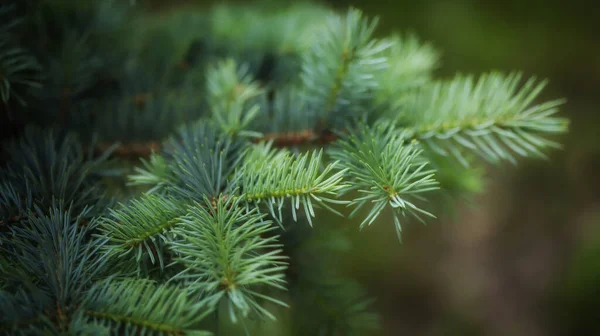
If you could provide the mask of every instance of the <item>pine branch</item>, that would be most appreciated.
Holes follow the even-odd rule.
[[[0,98],[4,104],[8,104],[10,99],[16,100],[19,105],[27,106],[28,95],[35,89],[41,88],[41,79],[39,73],[43,69],[31,52],[13,43],[9,35],[0,33]]]
[[[198,324],[207,315],[208,311],[204,306],[190,299],[187,291],[176,285],[158,285],[152,281],[141,279],[125,279],[123,280],[103,281],[96,285],[86,294],[86,298],[79,312],[85,317],[80,320],[91,320],[101,325],[108,326],[112,330],[119,330],[119,334],[128,335],[192,335],[196,336],[212,334],[199,329]]]
[[[28,127],[22,137],[6,143],[4,148],[10,159],[8,166],[3,172],[3,177],[11,183],[14,193],[27,198],[32,198],[43,207],[50,207],[54,198],[71,205],[74,212],[78,212],[87,207],[107,201],[97,183],[95,173],[110,154],[110,150],[97,157],[93,157],[89,153],[85,153],[83,147],[74,134],[70,133],[62,133],[53,128],[43,130],[36,127]]]
[[[428,162],[421,157],[422,150],[414,143],[406,144],[406,137],[392,127],[380,125],[372,129],[362,124],[336,142],[330,152],[331,157],[340,162],[340,167],[344,168],[345,173],[351,180],[343,192],[356,191],[363,195],[353,200],[350,204],[358,206],[352,211],[351,216],[368,203],[373,205],[367,216],[361,223],[361,229],[366,225],[371,225],[387,206],[394,208],[394,221],[397,233],[400,240],[401,227],[398,215],[406,216],[411,215],[421,220],[420,215],[434,216],[413,203],[410,198],[420,198],[419,194],[438,189],[433,170],[428,169]]]
[[[544,156],[545,149],[559,146],[549,139],[567,130],[567,122],[557,116],[560,100],[536,104],[545,83],[531,79],[520,85],[521,75],[490,73],[477,79],[462,76],[437,82],[432,75],[439,62],[438,51],[414,37],[396,35],[380,40],[373,38],[377,24],[354,8],[339,16],[313,4],[282,7],[216,6],[206,14],[188,10],[158,18],[128,16],[114,0],[94,2],[42,1],[24,21],[4,19],[7,7],[0,6],[0,98],[32,124],[61,121],[61,127],[80,133],[88,148],[70,133],[28,128],[22,138],[7,144],[8,166],[0,168],[0,332],[17,334],[130,335],[205,335],[203,318],[224,306],[234,324],[248,316],[273,319],[290,298],[294,308],[290,320],[305,334],[334,334],[375,333],[379,318],[368,310],[369,300],[357,284],[336,275],[336,249],[351,248],[338,230],[316,231],[312,228],[317,206],[337,213],[332,204],[349,204],[352,217],[366,209],[360,228],[370,225],[385,211],[392,213],[399,240],[405,217],[434,216],[420,204],[435,199],[433,191],[444,188],[453,199],[480,188],[477,170],[459,166],[477,155],[493,162],[518,156]],[[112,207],[106,196],[100,166],[109,155],[124,158],[143,157],[127,185],[148,187],[148,191]],[[32,92],[40,105],[27,109],[14,101],[28,102]],[[284,228],[282,242],[271,219]],[[322,151],[329,150],[331,162],[323,162]],[[159,284],[141,277],[151,277],[167,283]],[[310,226],[297,225],[299,218]],[[340,199],[350,193],[350,202]]]
[[[558,144],[546,137],[566,132],[568,124],[566,120],[555,116],[564,100],[554,100],[534,105],[534,102],[546,85],[546,81],[538,82],[533,77],[519,87],[522,75],[515,73],[507,75],[496,73],[482,75],[476,82],[472,77],[459,76],[449,81],[438,82],[424,89],[407,101],[398,117],[399,122],[413,131],[413,137],[420,140],[426,148],[444,156],[452,155],[466,165],[462,152],[467,151],[474,152],[492,163],[504,159],[515,162],[514,153],[523,156],[547,157],[542,150],[549,148],[560,148]]]
[[[421,42],[415,35],[409,34],[405,35],[393,35],[387,39],[391,45],[384,53],[388,63],[388,67],[385,71],[377,73],[377,79],[380,84],[376,94],[379,102],[385,105],[391,105],[386,108],[395,109],[401,107],[403,100],[415,90],[433,81],[433,71],[438,68],[440,56],[438,51],[430,44]]]
[[[81,220],[86,217],[85,213],[72,215],[70,209],[65,210],[62,204],[57,204],[47,212],[35,206],[38,216],[30,215],[27,222],[20,226],[10,226],[11,235],[1,237],[3,245],[7,246],[5,251],[14,261],[16,266],[22,269],[28,274],[36,279],[40,289],[48,293],[50,304],[45,307],[46,311],[60,330],[67,328],[74,307],[91,283],[107,270],[103,268],[107,260],[98,256],[100,250],[104,244],[104,240],[96,240],[88,241],[87,237],[95,227],[95,221],[86,226],[78,225]]]
[[[322,124],[329,126],[336,119],[346,120],[350,117],[356,117],[368,111],[368,103],[373,100],[373,91],[379,87],[375,75],[388,67],[383,52],[390,46],[390,42],[373,40],[372,36],[377,24],[378,19],[370,20],[366,19],[359,10],[351,9],[344,17],[330,16],[327,21],[327,26],[320,38],[315,41],[312,48],[307,52],[303,61],[301,78],[306,92],[306,98],[311,108],[320,112]]]
[[[167,189],[177,196],[185,199],[200,200],[204,197],[218,197],[227,185],[227,179],[231,177],[240,158],[240,150],[242,143],[220,132],[211,121],[201,120],[194,125],[182,127],[178,133],[167,142],[165,155],[171,171],[170,179],[168,183]]]
[[[25,191],[23,194],[8,181],[0,183],[0,226],[7,224],[16,223],[28,219],[26,214],[33,205],[33,200],[32,191],[26,183],[25,187]],[[5,173],[1,170],[0,168],[0,173]]]
[[[218,63],[213,67],[207,68],[207,88],[208,102],[212,112],[212,118],[225,134],[255,137],[261,136],[259,133],[248,130],[248,128],[252,122],[257,116],[260,108],[258,104],[252,104],[252,100],[263,93],[263,91],[260,86],[252,77],[247,66],[238,67],[237,63],[232,58]]]
[[[256,159],[245,163],[236,174],[232,184],[240,186],[242,193],[241,197],[248,207],[254,207],[259,208],[261,204],[265,204],[272,216],[281,224],[282,218],[281,210],[285,202],[289,200],[294,220],[297,220],[297,212],[302,207],[309,222],[312,226],[312,219],[315,215],[313,204],[324,207],[335,213],[340,214],[326,203],[345,203],[331,198],[330,196],[336,197],[341,189],[345,187],[342,183],[343,169],[333,174],[330,173],[336,168],[336,162],[327,165],[322,171],[320,170],[322,154],[322,150],[296,156],[289,154],[271,156],[267,155],[262,158],[252,157]]]
[[[246,316],[252,311],[260,317],[276,318],[261,305],[260,301],[265,301],[286,307],[285,303],[257,291],[262,287],[271,287],[276,289],[285,290],[284,270],[288,267],[284,256],[280,255],[281,245],[277,243],[277,236],[263,237],[265,233],[272,231],[274,227],[254,210],[247,211],[241,206],[239,201],[231,197],[217,199],[215,208],[207,197],[195,207],[191,207],[189,212],[172,231],[177,239],[170,245],[176,256],[175,261],[185,266],[185,270],[175,276],[173,280],[183,281],[185,286],[202,294],[204,302],[214,309],[225,296],[228,300],[230,318],[234,322],[238,321],[237,313]]]
[[[125,204],[121,204],[118,209],[109,209],[110,215],[100,220],[99,230],[102,236],[107,238],[108,242],[103,249],[109,259],[116,260],[121,269],[135,271],[139,274],[146,269],[145,262],[149,259],[152,265],[159,264],[161,272],[165,267],[165,261],[166,246],[171,239],[168,233],[176,224],[179,216],[185,215],[185,205],[168,198],[146,194]]]
[[[148,161],[141,157],[142,167],[135,167],[134,170],[136,174],[128,175],[129,180],[128,185],[131,186],[138,186],[140,185],[152,187],[146,192],[149,194],[157,192],[164,191],[168,184],[170,172],[168,164],[164,157],[158,154],[153,151]]]

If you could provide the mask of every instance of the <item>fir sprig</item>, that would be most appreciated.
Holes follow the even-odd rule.
[[[380,85],[377,91],[378,102],[385,105],[387,104],[386,108],[394,109],[400,107],[403,101],[403,97],[410,95],[412,91],[433,81],[433,71],[436,70],[440,62],[440,52],[429,43],[424,42],[412,34],[401,35],[396,34],[387,39],[391,45],[384,53],[388,63],[388,67],[385,71],[377,73],[377,78]]]
[[[260,304],[263,300],[282,306],[287,306],[284,302],[260,292],[261,287],[271,287],[276,289],[285,290],[285,277],[283,272],[287,267],[286,257],[281,254],[281,246],[277,241],[277,236],[270,232],[275,228],[256,211],[247,211],[241,206],[240,201],[230,197],[219,199],[214,203],[206,199],[191,208],[188,214],[180,219],[180,224],[172,230],[176,239],[170,246],[175,255],[174,261],[185,266],[185,270],[174,276],[172,280],[182,280],[187,287],[201,294],[204,302],[215,308],[222,299],[227,299],[230,318],[234,322],[238,320],[238,313],[245,317],[252,311],[260,317],[276,318]]]
[[[152,265],[159,264],[160,269],[164,271],[166,246],[170,240],[168,233],[177,222],[179,216],[185,214],[185,204],[166,197],[146,194],[138,199],[134,199],[125,204],[121,204],[119,208],[109,210],[110,215],[100,221],[99,230],[102,236],[108,238],[108,243],[104,249],[110,259],[117,259],[123,269],[137,270],[138,274],[148,267],[144,264],[148,259]]]
[[[41,83],[40,72],[42,68],[40,64],[31,52],[15,44],[10,40],[10,36],[0,33],[0,98],[3,103],[7,104],[11,98],[21,105],[27,105],[27,94],[42,87]]]
[[[205,335],[203,317],[226,308],[231,322],[243,321],[245,316],[274,319],[290,299],[294,306],[290,320],[298,323],[299,333],[346,334],[375,331],[379,319],[367,309],[370,301],[355,283],[336,274],[335,248],[351,248],[335,229],[324,233],[311,228],[320,206],[339,214],[332,204],[349,204],[352,216],[365,209],[361,228],[372,224],[389,210],[399,237],[406,217],[434,216],[423,204],[435,200],[440,187],[453,199],[480,189],[477,170],[459,165],[478,155],[492,162],[517,159],[512,154],[544,157],[548,148],[559,146],[551,138],[567,130],[567,121],[557,116],[561,100],[539,102],[545,83],[530,79],[521,84],[521,75],[492,73],[437,81],[433,74],[440,56],[433,47],[408,34],[375,39],[377,20],[368,18],[355,8],[339,15],[315,5],[294,5],[283,8],[222,5],[204,13],[195,10],[175,11],[165,20],[145,14],[130,21],[126,8],[113,0],[89,2],[41,1],[39,6],[21,6],[28,20],[0,20],[0,98],[29,124],[58,123],[62,130],[27,127],[20,138],[5,145],[7,164],[0,169],[0,331],[14,334],[135,335]],[[104,187],[115,177],[101,167],[110,152],[117,155],[111,164],[121,164],[121,156],[147,156],[129,177],[129,185],[149,187],[144,194],[128,195],[113,207]],[[32,90],[39,94],[28,108],[12,101],[24,100]],[[326,247],[307,252],[306,245]],[[332,161],[325,161],[322,154],[327,151]],[[35,83],[42,77],[43,90]]]
[[[9,255],[17,267],[23,270],[34,279],[39,289],[48,294],[50,307],[43,307],[48,309],[48,315],[55,321],[59,329],[67,329],[71,315],[89,286],[96,280],[101,278],[106,272],[105,266],[108,260],[100,256],[100,251],[106,241],[102,239],[87,240],[89,236],[96,226],[96,221],[87,222],[83,220],[86,216],[85,212],[80,214],[73,213],[61,203],[57,203],[47,211],[35,206],[35,213],[30,213],[27,220],[20,225],[10,227],[11,234],[1,237],[5,248],[3,252]]]
[[[303,59],[301,79],[306,91],[306,98],[311,108],[320,111],[321,119],[325,125],[331,126],[331,123],[339,119],[344,121],[351,117],[361,115],[369,110],[368,104],[373,98],[373,91],[377,89],[379,84],[375,75],[387,68],[386,58],[383,53],[391,45],[389,41],[373,39],[374,32],[379,20],[364,17],[361,11],[352,9],[342,16],[331,15],[326,19],[327,24],[325,30],[313,44],[311,49],[305,55]]]
[[[170,179],[169,176],[170,170],[166,160],[162,155],[153,152],[147,161],[145,158],[140,158],[143,167],[134,166],[134,171],[135,173],[128,176],[128,185],[133,186],[149,186],[150,188],[147,192],[149,194],[163,190]]]
[[[185,199],[200,200],[205,196],[216,197],[228,186],[227,180],[232,176],[237,164],[241,158],[240,149],[242,144],[217,129],[214,123],[208,120],[201,120],[192,125],[182,127],[177,134],[167,141],[165,153],[171,172],[171,179],[167,187],[172,193]]]
[[[92,207],[98,203],[102,203],[106,205],[108,200],[98,184],[100,168],[102,163],[107,159],[111,149],[96,157],[86,150],[75,134],[62,132],[52,128],[42,129],[35,127],[28,127],[20,139],[7,142],[4,147],[10,159],[8,165],[2,173],[5,180],[10,182],[14,191],[26,199],[33,198],[37,204],[47,207],[52,205],[53,199],[57,199],[71,205],[76,213],[87,207]],[[99,208],[94,210],[103,211],[104,209]]]
[[[404,216],[411,215],[419,219],[421,215],[434,216],[418,206],[410,199],[419,198],[422,193],[438,189],[438,184],[434,177],[435,173],[428,167],[428,163],[421,155],[422,150],[415,143],[406,143],[406,137],[400,132],[392,127],[381,125],[371,127],[361,124],[344,135],[334,145],[330,152],[333,159],[340,161],[340,167],[345,168],[345,173],[353,180],[344,191],[358,191],[360,196],[352,200],[351,205],[357,205],[350,216],[355,214],[359,209],[368,204],[372,205],[368,214],[361,224],[361,228],[367,225],[371,225],[384,210],[388,206],[394,209],[394,221],[397,232],[400,239],[401,228],[399,215]]]
[[[261,204],[265,204],[271,215],[281,224],[282,218],[282,209],[286,200],[289,200],[294,220],[297,220],[297,212],[302,207],[310,225],[315,214],[313,201],[315,206],[321,206],[335,213],[340,213],[327,204],[346,203],[336,199],[341,189],[345,187],[342,180],[345,170],[343,169],[334,173],[337,166],[336,162],[330,163],[321,171],[322,157],[322,150],[301,154],[297,156],[285,153],[268,155],[246,164],[236,173],[236,177],[233,183],[241,187],[242,194],[241,198],[250,206],[259,208]]]
[[[462,152],[474,152],[492,163],[507,159],[515,163],[514,153],[523,156],[546,157],[544,150],[548,148],[559,148],[558,144],[547,137],[563,133],[567,130],[567,120],[556,116],[559,106],[565,103],[561,98],[537,104],[536,99],[547,84],[546,80],[539,83],[535,78],[530,78],[521,85],[522,74],[514,73],[507,75],[499,73],[488,73],[476,80],[471,76],[458,76],[451,80],[438,82],[426,87],[406,101],[398,117],[401,123],[414,131],[414,138],[421,140],[426,147],[441,155],[452,155],[466,165]]]
[[[7,224],[18,222],[25,217],[28,210],[33,207],[33,197],[31,188],[26,184],[24,190],[19,190],[13,186],[11,182],[5,181],[0,184],[0,225],[9,225]]]
[[[259,137],[260,133],[250,131],[248,127],[257,116],[259,112],[260,106],[254,102],[251,101],[263,92],[263,90],[250,74],[248,66],[240,66],[232,59],[227,59],[207,69],[207,90],[208,102],[212,112],[212,117],[220,128],[227,134],[244,136]]]
[[[119,334],[126,335],[179,335],[202,336],[211,335],[211,333],[203,330],[198,326],[209,310],[204,306],[189,297],[187,291],[179,286],[167,284],[159,285],[152,281],[143,279],[130,278],[128,279],[100,282],[88,292],[80,310],[80,321],[87,321],[110,327],[108,330],[119,330]]]

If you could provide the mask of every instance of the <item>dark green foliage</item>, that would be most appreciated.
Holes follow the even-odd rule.
[[[167,232],[176,224],[178,217],[185,213],[185,208],[173,200],[153,195],[145,195],[138,199],[133,199],[126,204],[122,204],[120,208],[110,210],[110,215],[102,220],[99,230],[109,241],[105,249],[109,258],[117,260],[125,265],[118,265],[119,269],[126,271],[136,271],[137,275],[149,273],[146,269],[148,262],[153,265],[159,264],[160,270],[164,270],[165,264],[164,250],[169,238]]]
[[[137,335],[141,333],[149,335],[173,335],[182,334],[199,336],[212,334],[204,331],[197,330],[198,324],[206,315],[206,311],[202,305],[190,299],[187,291],[179,286],[169,285],[158,285],[152,281],[141,279],[126,279],[114,281],[104,281],[97,284],[87,293],[80,314],[84,316],[79,318],[84,321],[94,321],[98,326],[105,326],[107,331],[118,330],[119,335]]]
[[[1,197],[7,199],[5,207],[8,215],[12,212],[8,208],[11,204],[18,209],[30,205],[34,202],[44,208],[51,207],[55,198],[71,205],[75,212],[79,213],[86,207],[93,207],[96,203],[104,201],[102,189],[98,182],[101,165],[106,159],[109,152],[97,157],[85,149],[74,134],[62,132],[55,129],[47,129],[43,130],[36,127],[30,127],[25,130],[25,134],[18,140],[5,143],[4,149],[9,161],[7,166],[1,170],[7,193]],[[95,213],[105,211],[101,208],[94,209]],[[16,195],[21,195],[18,200]]]
[[[360,11],[353,9],[343,16],[333,16],[328,18],[325,29],[313,44],[311,50],[305,54],[301,77],[304,85],[307,102],[311,108],[321,111],[321,117],[328,126],[337,119],[338,123],[370,111],[368,106],[372,106],[373,92],[379,87],[375,77],[387,67],[386,59],[382,54],[391,44],[386,41],[376,41],[373,36],[378,20],[370,20],[364,17]]]
[[[229,305],[228,310],[231,320],[235,322],[239,313],[246,317],[250,312],[274,319],[276,318],[262,306],[260,301],[266,300],[286,307],[284,302],[260,293],[254,289],[258,286],[268,286],[283,290],[285,289],[284,271],[287,266],[286,257],[281,255],[281,245],[277,243],[277,236],[264,237],[276,228],[255,211],[246,212],[237,201],[230,198],[224,201],[220,199],[214,205],[206,199],[190,210],[189,214],[179,219],[180,223],[173,231],[176,239],[171,245],[176,256],[175,261],[183,265],[186,269],[173,277],[176,280],[180,279],[191,291],[200,293],[203,301],[214,307],[218,307],[218,302],[226,297]]]
[[[439,189],[438,184],[434,177],[435,172],[428,167],[429,163],[421,156],[422,150],[417,145],[408,139],[406,135],[390,127],[378,125],[371,130],[363,125],[341,137],[331,152],[331,156],[341,162],[341,166],[347,168],[347,173],[352,182],[345,191],[357,190],[361,195],[350,203],[358,205],[353,213],[365,205],[370,204],[372,208],[360,227],[372,224],[388,205],[395,210],[394,221],[399,239],[401,228],[398,215],[406,216],[411,215],[421,219],[419,215],[434,216],[415,205],[411,199],[420,198],[421,193]]]
[[[15,18],[16,5],[9,3],[0,5],[0,47],[0,98],[4,104],[8,104],[11,98],[21,105],[27,104],[28,94],[34,89],[42,87],[39,79],[41,67],[34,55],[27,49],[19,45],[11,33],[22,23],[22,19]]]
[[[521,81],[521,75],[492,73],[475,80],[468,75],[440,81],[433,75],[440,58],[438,51],[410,34],[376,39],[377,19],[366,18],[357,8],[339,14],[319,6],[299,4],[278,8],[256,5],[177,10],[159,18],[123,1],[38,0],[18,2],[0,8],[0,16],[12,15],[0,25],[0,95],[15,125],[24,125],[18,137],[4,143],[0,187],[0,328],[4,333],[30,335],[107,335],[111,334],[200,335],[219,330],[218,323],[278,320],[288,312],[294,334],[352,335],[377,333],[379,318],[369,310],[372,301],[359,284],[339,273],[335,255],[351,245],[325,218],[322,209],[344,217],[343,204],[352,207],[350,216],[365,212],[360,228],[373,224],[385,210],[392,212],[399,240],[405,223],[436,217],[436,196],[465,197],[480,189],[481,157],[493,163],[516,160],[515,155],[544,157],[546,149],[558,146],[551,137],[566,131],[567,122],[556,115],[562,101],[537,102],[545,82]],[[111,187],[126,183],[116,193]]]

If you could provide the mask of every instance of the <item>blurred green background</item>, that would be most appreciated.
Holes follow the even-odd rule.
[[[374,308],[382,315],[385,335],[600,335],[600,229],[600,41],[597,11],[582,1],[507,0],[495,3],[471,0],[429,0],[407,1],[375,0],[354,1],[330,0],[329,5],[342,9],[352,5],[381,18],[379,34],[410,31],[435,45],[443,53],[442,66],[437,75],[443,77],[458,73],[479,73],[489,70],[522,70],[525,74],[551,79],[543,98],[565,97],[569,100],[562,113],[571,120],[570,133],[559,141],[565,144],[564,150],[551,152],[550,161],[521,160],[518,166],[506,165],[488,170],[485,191],[426,225],[413,224],[405,226],[403,244],[398,244],[392,225],[385,225],[385,218],[362,232],[358,232],[358,222],[347,220],[339,224],[349,229],[354,248],[344,256],[344,266],[348,274],[359,280],[376,300]],[[177,4],[196,3],[207,5],[216,1],[173,1],[156,0],[157,9]]]

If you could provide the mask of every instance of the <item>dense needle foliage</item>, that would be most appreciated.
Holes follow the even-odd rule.
[[[567,130],[567,121],[556,115],[563,100],[539,101],[546,83],[514,72],[437,79],[434,73],[441,55],[434,47],[412,35],[377,36],[377,20],[353,8],[340,13],[310,3],[280,7],[254,5],[175,10],[159,17],[145,11],[140,1],[13,0],[0,4],[0,110],[18,134],[3,142],[0,195],[0,332],[18,335],[64,334],[185,335],[218,334],[224,323],[239,324],[250,334],[253,325],[265,320],[288,321],[277,334],[328,335],[373,334],[379,325],[378,316],[369,310],[371,300],[357,283],[338,272],[334,255],[350,246],[344,235],[318,219],[325,212],[360,218],[360,229],[373,224],[389,225],[401,241],[402,228],[415,220],[430,222],[436,217],[435,196],[441,194],[457,198],[473,192],[482,166],[517,161],[518,156],[540,158],[559,145],[553,137]]]

